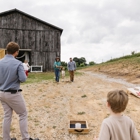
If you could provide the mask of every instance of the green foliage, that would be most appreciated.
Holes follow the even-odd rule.
[[[61,63],[62,66],[67,67],[67,63],[63,61]]]
[[[93,61],[89,62],[89,65],[92,65],[97,64]]]
[[[79,58],[75,57],[74,56],[73,61],[74,61],[78,63],[79,63]]]
[[[86,59],[83,57],[79,58],[75,57],[74,56],[73,61],[77,62],[76,63],[78,68],[79,66],[82,67],[84,66],[88,64],[86,64]]]
[[[81,63],[80,66],[80,67],[84,67],[85,65],[85,63]]]
[[[86,59],[83,57],[79,58],[80,65],[82,63],[86,64],[84,63],[86,63]]]
[[[53,126],[53,129],[57,128],[55,127],[57,126]]]
[[[135,51],[133,51],[132,50],[131,55],[134,55],[135,53]]]
[[[86,95],[82,95],[84,96],[80,96],[83,98],[88,97]]]
[[[79,67],[79,63],[77,62],[76,61],[76,66]]]
[[[85,114],[85,112],[79,112],[76,114],[81,115]]]

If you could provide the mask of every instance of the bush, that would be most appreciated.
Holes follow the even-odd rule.
[[[96,62],[93,61],[89,62],[89,65],[94,65],[95,63]]]
[[[85,65],[85,63],[81,63],[80,66],[80,67],[84,67]]]

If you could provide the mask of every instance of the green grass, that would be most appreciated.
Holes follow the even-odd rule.
[[[83,98],[88,97],[86,95],[82,95],[84,96],[80,96]]]
[[[28,73],[28,77],[26,81],[27,82],[22,83],[24,84],[31,83],[37,83],[43,81],[50,80],[54,78],[54,73],[52,72],[48,72],[36,73],[38,72],[34,73],[35,72],[31,73]]]
[[[85,114],[85,112],[78,112],[77,115],[81,115]]]
[[[123,57],[111,59],[108,61],[106,62],[111,62],[121,60],[130,59],[140,57],[140,53],[135,53],[135,54],[123,56]]]
[[[140,63],[140,53],[136,53],[138,54],[128,55],[118,58],[115,58],[102,63],[93,65],[89,67],[93,67],[96,66],[94,67],[99,66],[104,66],[116,64],[120,64],[120,63],[125,65],[123,66],[130,65],[139,65]]]
[[[110,68],[110,72],[114,70],[112,69],[117,69],[118,67],[118,71],[123,69],[127,69],[130,68],[131,70],[140,71],[140,52],[138,53],[136,53],[131,55],[127,55],[119,58],[116,58],[106,61],[107,62],[97,63],[93,65],[89,65],[82,67],[78,67],[77,70],[82,70],[86,69],[85,70],[89,68],[89,70],[101,71],[103,71],[101,72],[106,71],[106,69]]]
[[[28,77],[26,81],[27,82],[22,83],[22,84],[37,83],[44,81],[53,80],[54,80],[54,76],[55,76],[54,72],[30,72],[29,74],[28,72]],[[75,74],[76,75],[81,75],[81,73],[76,71]],[[66,77],[70,76],[69,75],[69,73],[67,70],[66,72]],[[61,75],[60,78],[61,80]]]
[[[99,65],[107,65],[110,64],[108,65],[113,64],[119,64],[120,63],[124,65],[124,66],[133,65],[139,65],[140,63],[140,57],[136,56],[135,57],[133,56],[134,57],[130,57],[126,58],[128,57],[123,58],[119,58],[115,60],[112,61],[108,61],[101,64]]]

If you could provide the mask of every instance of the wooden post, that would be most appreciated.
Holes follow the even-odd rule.
[[[0,59],[2,59],[5,55],[5,49],[0,49]]]

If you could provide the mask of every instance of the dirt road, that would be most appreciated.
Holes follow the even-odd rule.
[[[118,89],[122,89],[126,91],[127,88],[136,86],[136,85],[119,80],[113,79],[106,76],[100,75],[95,74],[91,72],[83,72],[81,76],[76,76],[74,82],[70,83],[68,78],[63,80],[61,79],[59,85],[53,81],[43,81],[42,83],[22,85],[23,93],[22,93],[25,99],[28,111],[28,116],[29,132],[32,138],[38,137],[41,140],[93,140],[94,135],[98,135],[102,121],[105,117],[106,118],[109,114],[106,107],[106,94],[111,90]],[[129,103],[125,112],[125,114],[129,116],[133,119],[137,129],[140,134],[140,120],[139,116],[140,108],[140,99],[139,99],[132,95],[129,95]],[[68,125],[70,120],[87,120],[90,130],[89,134],[69,134],[68,129]],[[18,140],[22,140],[21,139],[18,123],[18,117],[14,112],[13,119],[11,129],[11,137],[17,137]],[[3,113],[2,108],[0,105],[0,127],[2,127],[2,121]],[[2,135],[2,129],[0,129],[0,135]]]

